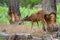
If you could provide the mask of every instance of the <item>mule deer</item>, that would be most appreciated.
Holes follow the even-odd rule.
[[[22,20],[18,23],[20,24],[24,21],[31,21],[32,22],[32,26],[33,26],[33,23],[36,22],[37,22],[38,25],[38,21],[42,21],[45,29],[47,29],[47,24],[44,18],[44,12],[45,14],[44,10],[40,10],[40,11],[33,13],[29,16],[24,17],[26,18],[20,19]],[[31,28],[32,28],[33,27],[31,27]]]

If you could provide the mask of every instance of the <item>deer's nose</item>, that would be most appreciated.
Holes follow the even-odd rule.
[[[17,23],[20,25],[21,25],[21,23]]]
[[[22,23],[22,21],[19,21],[18,24],[21,25]]]

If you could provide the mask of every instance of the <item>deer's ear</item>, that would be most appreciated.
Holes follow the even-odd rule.
[[[56,18],[56,13],[52,12],[48,15],[51,16],[49,17]]]
[[[48,15],[50,16],[51,15],[55,15],[56,17],[56,13],[54,12],[52,12]]]

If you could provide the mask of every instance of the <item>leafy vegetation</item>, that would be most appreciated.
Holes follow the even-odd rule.
[[[34,1],[30,0],[28,0],[30,1],[25,3],[24,4],[25,0],[24,0],[20,2],[22,2],[22,6],[24,7],[20,7],[21,17],[23,18],[27,16],[28,14],[29,16],[34,12],[36,12],[41,9],[34,8],[30,9],[23,6],[26,6],[33,5],[34,2],[34,5],[40,2],[37,0]],[[8,11],[8,7],[0,6],[0,23],[5,23],[9,24],[9,20]],[[57,6],[57,23],[60,24],[60,3],[58,3]],[[2,4],[6,5],[5,4],[4,2],[8,3],[6,2],[8,1],[3,1],[2,3],[2,0],[0,0],[0,4],[4,3]],[[31,22],[23,22],[26,24],[31,24]],[[3,37],[0,37],[0,40],[3,40]],[[40,24],[41,26],[41,23]],[[24,1],[24,2],[23,2],[23,1]]]
[[[1,35],[0,40],[4,40],[4,37],[2,36]]]
[[[8,7],[4,7],[0,6],[0,23],[5,23],[9,24],[9,20],[8,11]],[[30,13],[36,12],[40,9],[35,8],[31,9],[23,7],[20,7],[21,17],[23,18],[27,16],[27,15],[30,16],[32,14]],[[30,22],[27,23],[30,24]],[[25,23],[26,23],[26,22],[25,21]]]
[[[33,6],[37,4],[42,2],[40,1],[42,0],[20,0],[21,6],[27,7],[30,6],[28,7]],[[0,0],[0,6],[8,6],[9,4],[9,0]]]
[[[8,25],[9,21],[8,10],[8,7],[4,7],[0,6],[0,23],[7,23]],[[28,14],[30,17],[31,13],[36,12],[39,10],[41,10],[36,8],[31,9],[23,7],[20,7],[21,17],[23,18],[27,16]],[[60,11],[59,13],[60,9],[60,5],[57,5],[57,22],[60,23],[59,19],[60,20],[60,18],[59,18],[60,16]]]
[[[57,21],[59,25],[60,23],[60,5],[58,3],[57,8]]]
[[[32,7],[37,4],[42,2],[40,1],[42,0],[22,0],[21,2],[21,6],[28,7]]]

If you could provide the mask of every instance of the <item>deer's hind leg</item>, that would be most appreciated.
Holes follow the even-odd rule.
[[[47,29],[48,26],[46,21],[45,20],[44,18],[43,23],[43,29],[45,32],[45,34],[48,32]]]
[[[33,23],[32,21],[31,30],[33,27]]]

